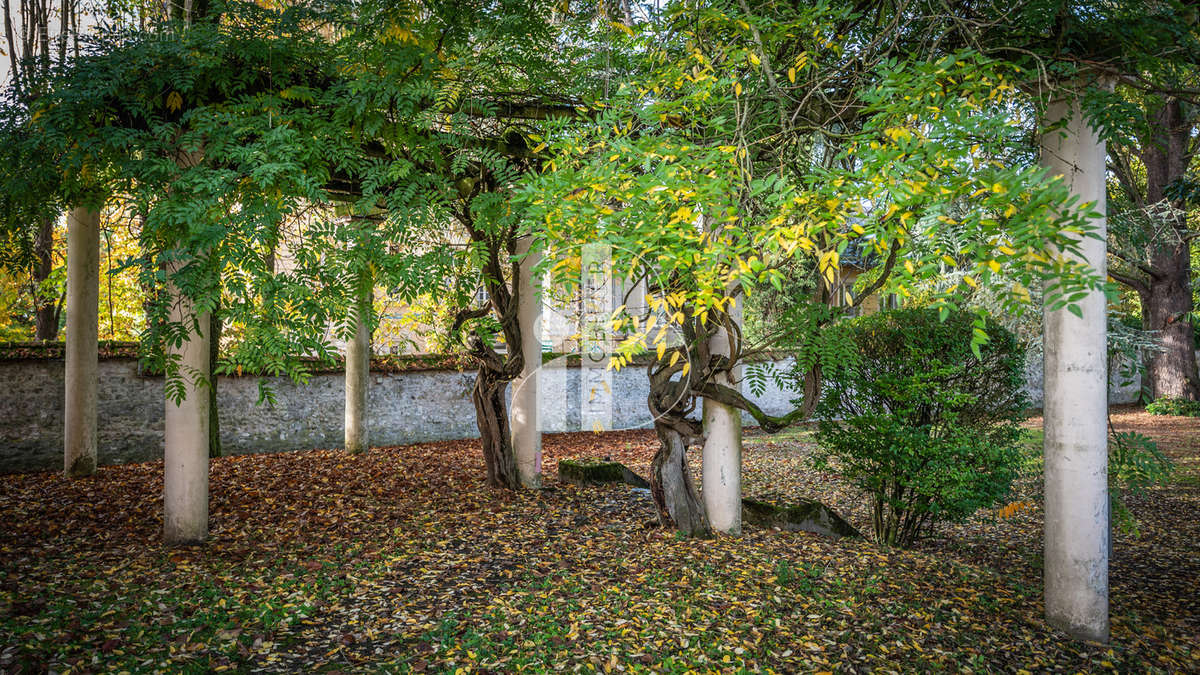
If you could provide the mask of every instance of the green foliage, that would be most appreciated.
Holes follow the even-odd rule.
[[[1161,450],[1153,439],[1136,431],[1120,432],[1113,431],[1109,445],[1109,465],[1108,469],[1111,515],[1118,527],[1137,536],[1139,532],[1138,523],[1124,502],[1125,495],[1142,495],[1150,486],[1165,484],[1171,477],[1174,467],[1173,463]],[[1194,416],[1200,416],[1200,407],[1196,407]]]
[[[819,409],[822,416],[817,438],[821,448],[814,460],[821,469],[835,471],[872,497],[875,538],[883,544],[908,546],[938,521],[960,521],[979,509],[992,506],[1006,495],[1021,463],[1019,420],[1025,405],[1022,349],[1012,334],[990,319],[984,324],[989,338],[976,355],[970,347],[975,317],[967,312],[952,312],[942,320],[937,309],[923,308],[881,312],[836,326],[854,346],[854,354],[841,364],[826,364],[829,381]]]
[[[140,227],[139,251],[124,266],[137,271],[148,296],[144,354],[150,365],[178,377],[162,346],[184,340],[193,327],[169,320],[169,285],[192,299],[200,312],[218,307],[230,331],[219,371],[248,370],[305,379],[311,358],[332,359],[331,338],[345,337],[356,319],[355,290],[368,278],[403,303],[435,294],[445,307],[464,307],[485,278],[485,263],[508,264],[517,230],[529,230],[505,193],[536,160],[528,139],[543,124],[538,115],[569,113],[576,94],[597,82],[586,74],[594,57],[571,37],[586,22],[552,13],[550,3],[514,0],[484,7],[449,3],[291,5],[276,9],[235,1],[212,7],[219,20],[151,23],[146,30],[100,30],[89,52],[54,74],[54,84],[30,111],[15,105],[4,108],[3,147],[22,171],[4,171],[5,221],[17,227],[31,214],[72,205],[119,201]],[[580,74],[562,69],[564,62],[579,66]],[[181,263],[170,275],[164,263]]]
[[[1195,401],[1177,398],[1160,398],[1146,405],[1145,411],[1153,415],[1176,416],[1200,417],[1200,401]]]

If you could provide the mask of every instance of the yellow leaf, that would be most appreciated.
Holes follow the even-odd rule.
[[[734,86],[735,97],[740,97],[742,93],[743,88],[741,83],[737,82]]]
[[[166,103],[167,108],[172,112],[178,111],[181,107],[183,103],[182,95],[177,91],[173,91],[167,96]]]
[[[789,68],[787,75],[788,78],[791,83],[795,83],[796,77],[796,68]]]

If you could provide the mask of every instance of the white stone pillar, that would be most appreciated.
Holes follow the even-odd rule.
[[[365,452],[368,448],[368,425],[366,418],[370,373],[371,341],[370,320],[371,304],[373,300],[373,285],[368,278],[360,282],[357,292],[355,314],[356,332],[346,344],[345,387],[345,413],[344,417],[345,447],[347,452],[356,453]]]
[[[95,472],[97,461],[98,320],[99,262],[99,242],[100,212],[86,207],[76,207],[69,212],[67,220],[68,234],[65,350],[64,469],[68,477],[88,476]]]
[[[173,281],[174,275],[186,265],[186,261],[173,261],[167,264],[167,292],[171,302],[170,321],[184,326],[188,332],[188,338],[179,346],[167,345],[167,355],[179,355],[179,375],[183,378],[185,398],[178,404],[168,396],[165,405],[164,492],[164,539],[169,544],[191,544],[204,542],[208,533],[209,425],[209,397],[206,388],[209,377],[209,337],[210,323],[208,313],[197,313],[192,300],[179,292]]]
[[[541,310],[542,300],[539,280],[534,278],[533,270],[541,258],[540,252],[530,253],[533,237],[525,236],[518,241],[517,254],[524,257],[519,266],[518,320],[524,364],[521,375],[514,380],[512,387],[512,411],[511,416],[512,438],[520,483],[527,488],[540,488],[542,483],[542,443],[538,399],[538,372],[541,366]]]
[[[705,440],[702,452],[702,493],[705,510],[714,531],[732,534],[741,534],[741,483],[742,423],[740,411],[736,408],[705,397],[703,401],[703,420]],[[709,340],[709,353],[729,355],[731,351],[730,336],[722,327]],[[723,374],[718,376],[717,383],[740,390],[741,368],[739,365],[731,375]],[[741,310],[740,305],[730,311],[731,319],[740,325]]]
[[[1075,637],[1103,642],[1109,639],[1108,590],[1109,533],[1107,405],[1106,298],[1098,289],[1079,302],[1082,319],[1064,310],[1044,311],[1044,348],[1045,512],[1044,573],[1046,614],[1048,622]],[[1065,128],[1044,134],[1041,140],[1042,164],[1063,179],[1081,202],[1104,215],[1106,206],[1106,144],[1086,122],[1076,100],[1053,102],[1046,112],[1047,125],[1069,118]],[[1106,272],[1105,220],[1103,215],[1091,223],[1099,229],[1100,238],[1081,241],[1082,259],[1103,276]]]

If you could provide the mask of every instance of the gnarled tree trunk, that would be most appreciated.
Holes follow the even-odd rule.
[[[660,523],[665,527],[674,527],[679,531],[693,537],[709,537],[712,533],[709,522],[693,481],[687,459],[688,441],[685,435],[668,423],[656,420],[655,427],[661,445],[653,458],[649,482],[651,493],[657,507]]]
[[[472,395],[486,468],[487,484],[492,487],[516,490],[520,485],[515,453],[513,447],[505,396],[508,381],[504,375],[482,365],[478,371]]]
[[[695,537],[709,537],[712,533],[711,526],[691,475],[687,457],[688,447],[704,438],[701,425],[687,416],[695,410],[696,395],[691,390],[690,381],[681,370],[684,360],[680,359],[672,366],[669,361],[653,363],[648,368],[650,384],[648,407],[653,418],[660,445],[653,459],[649,484],[660,522],[665,527],[673,527],[685,535]],[[681,380],[672,379],[678,374],[682,375]]]

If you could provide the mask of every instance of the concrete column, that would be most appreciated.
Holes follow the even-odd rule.
[[[1106,303],[1104,292],[1096,290],[1079,302],[1082,319],[1064,310],[1044,311],[1044,346],[1045,514],[1044,571],[1046,615],[1048,622],[1077,638],[1105,642],[1109,639],[1108,592],[1109,530],[1107,415]],[[1106,204],[1106,144],[1086,122],[1075,99],[1051,103],[1044,122],[1051,124],[1069,117],[1066,128],[1045,134],[1041,140],[1042,165],[1063,178],[1080,201],[1104,215]],[[1103,276],[1106,272],[1105,220],[1103,216],[1092,222],[1099,230],[1100,238],[1081,241],[1081,258]]]
[[[172,280],[175,274],[186,265],[186,261],[173,261],[167,264],[167,291],[171,301],[170,322],[184,325],[189,334],[180,346],[167,345],[168,356],[179,356],[179,375],[183,378],[185,398],[178,404],[168,396],[165,403],[164,496],[164,539],[169,544],[190,544],[204,542],[208,532],[209,420],[209,397],[206,388],[209,377],[209,341],[210,319],[208,313],[197,313],[192,300],[179,292]]]
[[[702,493],[705,510],[714,531],[732,534],[741,534],[741,462],[742,422],[740,412],[737,408],[707,398],[703,400],[703,422],[706,436],[702,452]],[[710,353],[727,355],[731,354],[730,335],[723,327],[709,339]],[[741,370],[740,366],[731,374],[720,374],[716,383],[740,389]],[[730,311],[732,319],[740,325],[741,311],[740,305]]]
[[[524,365],[521,375],[513,382],[511,423],[512,439],[520,482],[527,488],[541,488],[542,443],[538,401],[538,372],[541,366],[541,306],[540,281],[534,278],[532,271],[541,259],[540,253],[529,254],[532,244],[532,237],[523,237],[518,241],[517,254],[525,256],[519,266],[520,279],[519,284],[518,319]]]
[[[79,206],[69,212],[67,220],[68,232],[65,355],[64,452],[64,471],[69,478],[94,474],[97,462],[98,319],[99,263],[99,242],[100,212]]]
[[[352,453],[365,452],[368,448],[368,426],[366,415],[370,373],[371,342],[370,315],[373,298],[373,285],[369,278],[361,280],[357,293],[355,314],[356,332],[346,345],[345,390],[345,405],[344,426],[346,451]]]

